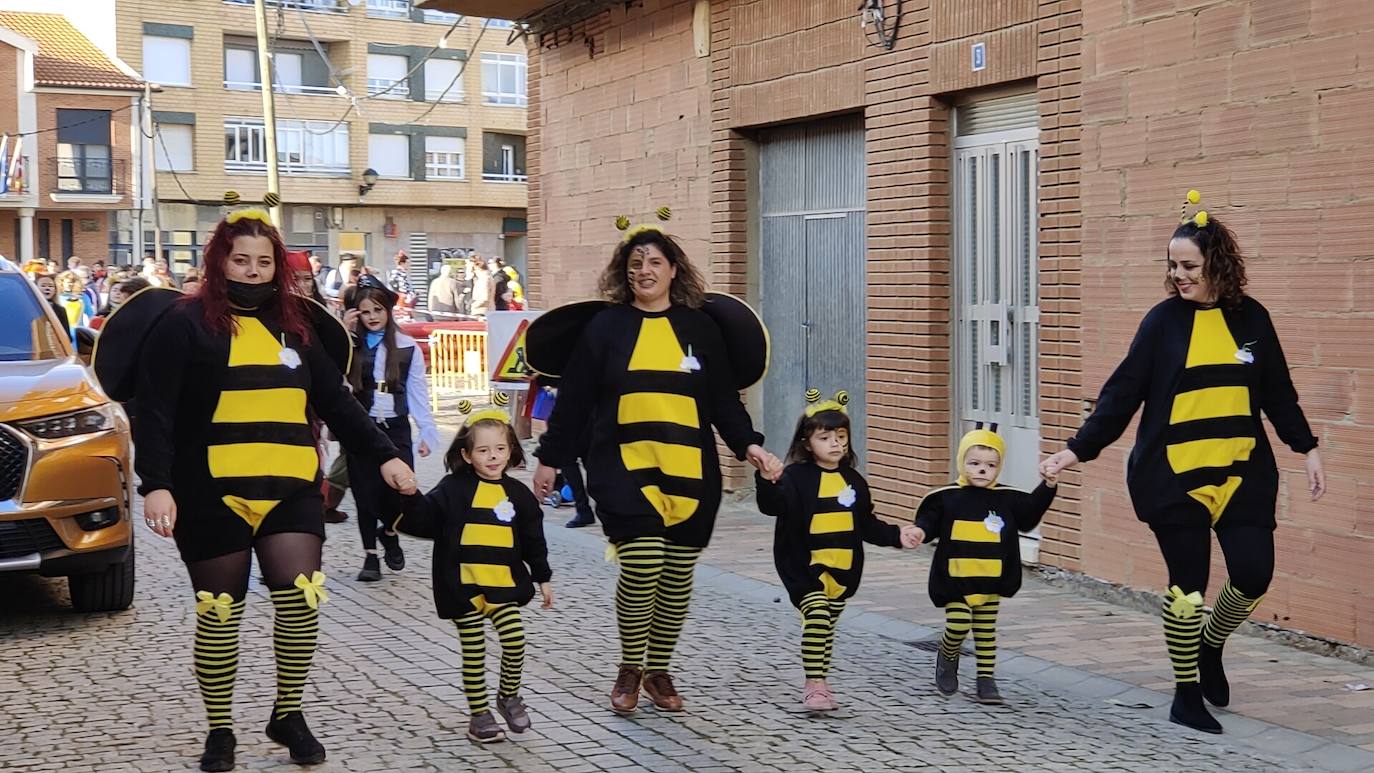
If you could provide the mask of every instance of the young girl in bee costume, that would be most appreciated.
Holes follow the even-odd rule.
[[[946,611],[946,626],[936,661],[935,684],[943,695],[950,696],[958,691],[958,661],[962,643],[972,631],[977,663],[976,698],[979,703],[999,704],[1003,702],[994,677],[996,658],[996,622],[1001,599],[1014,596],[1022,584],[1018,534],[1036,527],[1052,502],[1057,480],[1042,483],[1029,493],[996,484],[1005,457],[1005,444],[995,430],[978,427],[960,439],[957,464],[960,474],[955,484],[928,492],[919,505],[915,518],[916,534],[921,541],[940,540],[930,567],[929,594],[933,603]]]
[[[468,737],[479,743],[499,742],[505,738],[489,709],[485,675],[485,620],[490,620],[503,647],[496,707],[512,733],[522,733],[531,726],[520,691],[526,641],[519,609],[533,598],[535,584],[539,584],[545,610],[552,607],[553,599],[540,504],[526,486],[506,473],[525,460],[505,407],[509,399],[498,392],[495,408],[471,413],[472,405],[465,399],[458,408],[467,417],[444,460],[448,473],[428,495],[405,497],[404,514],[394,525],[405,534],[434,540],[433,587],[437,614],[456,623],[462,651],[464,686],[471,714]]]
[[[1267,415],[1279,438],[1295,452],[1304,455],[1313,501],[1325,491],[1325,480],[1316,440],[1301,410],[1279,339],[1265,307],[1242,291],[1246,283],[1244,260],[1233,232],[1205,211],[1187,212],[1201,201],[1197,191],[1189,191],[1181,220],[1168,245],[1165,287],[1170,296],[1147,313],[1124,359],[1102,388],[1095,410],[1064,449],[1041,463],[1042,473],[1052,473],[1095,458],[1122,434],[1143,402],[1143,410],[1127,472],[1127,485],[1136,514],[1153,530],[1170,575],[1162,611],[1166,644],[1176,678],[1170,720],[1208,733],[1223,731],[1202,701],[1225,707],[1231,698],[1222,663],[1222,649],[1229,635],[1252,613],[1268,589],[1274,569],[1274,537],[1278,471],[1260,413]],[[1224,554],[1228,575],[1204,624],[1202,606],[1208,580],[1213,530]]]
[[[711,536],[721,495],[721,478],[713,426],[736,456],[777,477],[781,463],[764,449],[738,394],[736,372],[748,368],[760,377],[767,359],[766,337],[756,315],[739,301],[708,299],[703,280],[679,245],[655,225],[629,230],[600,279],[607,303],[590,303],[595,316],[579,328],[570,345],[548,347],[563,354],[565,368],[552,370],[542,363],[535,321],[527,336],[529,364],[542,374],[561,376],[559,397],[535,455],[542,462],[534,477],[536,496],[547,497],[560,467],[580,459],[585,462],[588,491],[621,566],[615,601],[622,661],[610,700],[612,710],[626,715],[636,709],[641,687],[660,710],[681,711],[683,703],[669,672],[669,663],[688,611],[696,562]],[[749,318],[743,334],[760,343],[750,356],[733,360],[716,318],[702,307],[731,304]],[[540,319],[558,319],[558,309]],[[628,220],[622,217],[617,224],[628,229]]]
[[[895,548],[919,546],[914,527],[888,524],[875,517],[869,489],[862,475],[854,467],[857,458],[849,444],[850,421],[845,409],[849,396],[841,391],[834,400],[821,401],[819,390],[809,389],[806,396],[809,404],[798,422],[787,457],[787,466],[775,485],[756,472],[758,506],[763,513],[777,518],[774,540],[774,562],[791,601],[803,617],[802,658],[806,679],[802,707],[812,711],[828,711],[838,708],[827,683],[837,623],[847,600],[857,591],[863,572],[863,542]]]
[[[235,744],[231,704],[238,659],[238,631],[249,580],[250,552],[255,550],[276,612],[273,631],[278,691],[266,734],[289,748],[292,760],[305,765],[322,761],[326,753],[305,725],[300,701],[316,646],[319,604],[327,599],[320,567],[323,536],[318,459],[306,410],[313,409],[358,457],[371,460],[394,488],[414,487],[413,473],[347,390],[333,353],[347,361],[346,333],[325,311],[293,293],[282,238],[263,209],[234,211],[218,224],[205,249],[205,282],[197,296],[183,298],[175,290],[145,290],[128,301],[109,318],[94,356],[95,368],[107,390],[122,400],[135,382],[141,417],[135,428],[136,464],[147,523],[158,535],[174,538],[195,590],[196,628],[193,661],[211,729],[200,764],[203,770],[232,770]]]

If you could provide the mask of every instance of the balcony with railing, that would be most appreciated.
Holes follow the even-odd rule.
[[[295,9],[318,12],[347,14],[349,7],[345,0],[265,0],[265,5],[272,8]],[[223,0],[224,4],[250,6],[254,5],[254,0]]]
[[[273,89],[274,93],[313,95],[337,95],[337,89],[329,86],[323,86],[275,83]],[[259,82],[233,81],[225,80],[223,84],[225,89],[237,91],[261,91],[263,85]]]
[[[410,94],[409,81],[383,78],[369,78],[367,82],[368,95],[384,98],[408,99]]]
[[[87,156],[83,157],[53,157],[46,160],[46,170],[55,180],[53,193],[60,195],[120,196],[124,194],[127,186],[126,173],[126,160]]]
[[[367,16],[376,18],[410,19],[410,0],[367,0],[366,7]]]
[[[484,172],[482,177],[483,181],[489,182],[510,183],[523,183],[527,182],[527,175],[508,172]]]
[[[444,24],[453,25],[461,18],[461,14],[428,9],[424,9],[422,16],[424,22],[429,23]]]

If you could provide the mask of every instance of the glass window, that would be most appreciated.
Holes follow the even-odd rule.
[[[349,138],[347,125],[324,121],[278,120],[277,125],[277,152],[279,167],[282,174],[344,176],[350,173],[348,148]],[[262,119],[244,118],[226,118],[224,123],[225,135],[225,170],[231,172],[266,172],[265,142]]]
[[[143,75],[150,81],[164,85],[183,86],[191,86],[190,43],[189,39],[144,35],[143,40]]]
[[[257,72],[257,56],[256,52],[244,49],[234,48],[225,48],[225,88],[241,90],[252,90],[260,87]]]
[[[373,54],[368,54],[368,94],[379,95],[391,98],[405,98],[409,96],[409,86],[407,80],[408,58],[404,56]]]
[[[459,137],[425,136],[425,155],[426,179],[464,179],[464,151],[465,139]]]
[[[62,334],[50,320],[42,306],[36,291],[22,274],[17,272],[0,273],[0,361],[32,361],[58,358],[66,355],[58,341]]]
[[[278,51],[273,54],[273,65],[276,90],[299,93],[303,84],[302,75],[302,67],[303,59],[302,54]]]
[[[523,54],[485,53],[482,56],[482,70],[483,96],[485,104],[526,106],[528,101],[526,85],[527,59]]]
[[[411,178],[409,152],[411,138],[407,135],[370,134],[368,146],[369,151],[368,165],[382,177]]]
[[[155,129],[154,139],[155,165],[157,170],[188,171],[194,169],[193,154],[193,141],[194,127],[187,125],[158,124]]]
[[[438,59],[429,59],[424,64],[425,94],[426,101],[440,101],[457,102],[463,100],[463,88],[461,76],[462,62],[456,60]]]

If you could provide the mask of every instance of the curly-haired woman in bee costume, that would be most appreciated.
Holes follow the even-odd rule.
[[[1260,414],[1266,415],[1284,444],[1304,456],[1313,501],[1325,491],[1325,477],[1315,438],[1301,410],[1279,339],[1265,307],[1242,291],[1246,283],[1244,260],[1233,232],[1205,211],[1187,214],[1201,199],[1197,191],[1189,191],[1183,215],[1168,244],[1166,286],[1169,296],[1145,316],[1124,359],[1104,385],[1094,411],[1065,449],[1042,462],[1041,473],[1048,476],[1096,456],[1122,434],[1143,402],[1144,407],[1128,469],[1127,486],[1138,517],[1152,528],[1168,568],[1168,588],[1162,612],[1166,642],[1177,687],[1169,719],[1210,734],[1223,729],[1203,704],[1229,705],[1229,685],[1222,666],[1222,649],[1229,635],[1251,614],[1266,593],[1274,571],[1274,537],[1278,471]],[[1204,624],[1202,606],[1208,580],[1212,530],[1221,547],[1229,574]]]

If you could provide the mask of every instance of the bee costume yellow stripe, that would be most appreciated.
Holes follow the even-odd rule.
[[[198,295],[186,299],[173,291],[143,291],[130,298],[107,320],[94,355],[94,369],[112,398],[139,401],[134,433],[139,490],[150,509],[169,499],[176,505],[173,535],[194,587],[196,630],[192,659],[211,728],[202,762],[204,769],[229,769],[233,763],[232,694],[238,664],[238,626],[245,606],[251,551],[255,551],[275,609],[273,633],[278,689],[267,736],[288,746],[295,762],[322,762],[326,753],[306,727],[300,705],[318,637],[318,607],[328,599],[319,557],[324,534],[317,454],[307,412],[311,409],[328,424],[350,452],[382,465],[397,454],[343,385],[340,367],[347,367],[348,338],[337,321],[311,300],[282,292],[287,274],[284,247],[265,210],[249,208],[231,212],[219,223],[206,247],[206,283]]]

